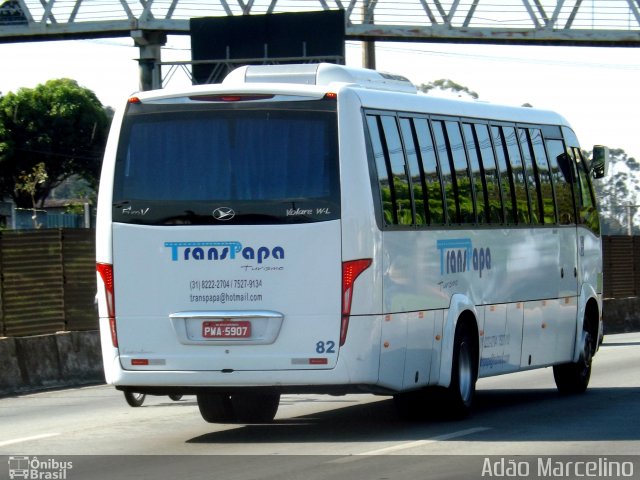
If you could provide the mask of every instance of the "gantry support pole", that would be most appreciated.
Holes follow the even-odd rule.
[[[161,48],[166,44],[167,36],[166,32],[156,31],[151,31],[135,30],[131,32],[131,36],[139,50],[140,55],[138,60],[139,66],[139,90],[144,91],[158,89],[162,88],[161,57]]]

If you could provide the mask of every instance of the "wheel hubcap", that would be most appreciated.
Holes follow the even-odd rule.
[[[458,366],[459,384],[461,399],[466,403],[470,400],[472,392],[472,385],[473,383],[470,350],[467,342],[463,342],[460,347]]]

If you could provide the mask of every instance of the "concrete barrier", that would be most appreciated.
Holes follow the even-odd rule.
[[[0,395],[18,394],[37,390],[100,383],[104,382],[99,336],[98,331],[86,331],[84,332],[63,332],[52,335],[0,338]]]
[[[83,332],[63,332],[52,335],[34,336],[30,337],[0,338],[0,395],[13,395],[43,389],[77,386],[104,382],[99,331],[85,331]],[[605,335],[610,334],[640,331],[640,297],[621,299],[604,300],[603,312]]]
[[[636,332],[640,331],[640,297],[629,297],[631,298],[613,299],[606,299],[603,303],[603,318],[605,335],[608,334]]]

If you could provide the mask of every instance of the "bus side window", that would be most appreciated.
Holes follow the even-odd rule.
[[[473,191],[466,152],[464,145],[459,122],[455,121],[446,121],[446,130],[455,172],[456,191],[460,217],[460,223],[465,224],[471,224],[476,223]]]
[[[548,139],[546,142],[548,156],[555,193],[557,206],[558,220],[561,225],[575,224],[575,210],[572,189],[572,178],[569,158],[566,151],[562,140]]]
[[[510,169],[507,163],[507,154],[506,147],[500,126],[492,126],[491,130],[494,143],[496,156],[501,178],[501,184],[503,189],[503,193],[502,197],[504,202],[505,210],[505,223],[510,224],[517,224],[516,203],[515,194]]]
[[[535,164],[538,175],[543,214],[544,224],[556,224],[556,219],[555,204],[551,178],[551,174],[547,157],[544,147],[541,130],[532,128],[529,131],[534,156]]]
[[[446,223],[443,184],[440,177],[440,169],[436,155],[430,127],[427,118],[414,118],[413,123],[417,139],[427,192],[428,209],[430,225],[443,225]]]
[[[465,122],[462,126],[465,139],[465,143],[469,161],[476,202],[475,203],[477,214],[477,220],[479,224],[484,224],[489,222],[489,215],[490,209],[486,192],[486,182],[484,178],[484,174],[480,160],[478,144],[478,139],[473,129],[473,125]]]
[[[392,177],[393,189],[395,196],[395,219],[397,224],[402,225],[411,225],[414,223],[413,218],[412,194],[410,189],[409,180],[409,176],[405,160],[403,148],[395,116],[383,115],[379,118],[381,118],[389,164]]]
[[[527,129],[519,128],[518,133],[522,155],[523,162],[525,169],[525,177],[529,193],[531,212],[531,219],[533,224],[544,224],[544,215],[540,192],[540,183],[533,160],[534,155],[532,146]]]
[[[446,206],[447,218],[447,223],[451,224],[460,223],[459,219],[454,179],[451,165],[450,154],[450,148],[447,143],[444,127],[444,122],[440,121],[432,121],[432,128],[437,148],[438,158],[441,169],[443,188]]]
[[[531,219],[529,201],[524,167],[516,135],[516,131],[514,127],[502,127],[509,157],[509,161],[511,168],[512,177],[514,184],[517,209],[517,224],[531,224]]]
[[[427,225],[431,222],[428,208],[428,190],[425,183],[425,176],[420,158],[420,153],[417,148],[416,133],[411,118],[400,118],[400,125],[410,176],[411,190],[412,188],[415,211],[415,221],[416,225]]]
[[[487,197],[489,212],[488,210],[489,222],[493,224],[500,224],[504,222],[504,218],[502,200],[500,180],[500,173],[497,168],[496,161],[493,149],[488,126],[484,124],[476,124],[474,125],[482,160],[483,177],[486,187]]]
[[[600,233],[600,224],[595,202],[595,195],[586,163],[579,148],[573,146],[573,151],[576,162],[577,173],[576,182],[580,193],[578,199],[579,223],[585,225],[598,236]]]
[[[379,126],[379,117],[375,115],[366,115],[367,122],[371,144],[373,151],[382,205],[382,213],[384,225],[393,225],[395,223],[394,206],[393,208],[394,201],[392,193],[392,187],[389,181],[389,173],[386,156],[381,137],[381,130]]]

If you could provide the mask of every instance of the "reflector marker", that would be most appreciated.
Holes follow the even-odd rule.
[[[147,366],[162,365],[166,365],[166,360],[164,359],[153,359],[133,358],[135,359],[131,359],[131,365],[134,366]]]
[[[313,357],[311,358],[291,358],[291,365],[328,365],[328,357]]]

